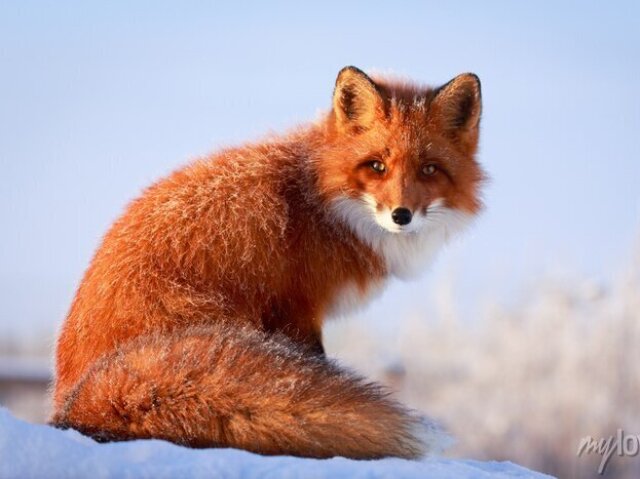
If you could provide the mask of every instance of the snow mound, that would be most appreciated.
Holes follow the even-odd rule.
[[[426,477],[463,479],[502,478],[550,478],[508,462],[483,462],[479,461],[429,458],[422,461],[412,461],[397,459],[386,459],[374,461],[358,461],[341,458],[320,460],[280,456],[266,457],[235,449],[189,449],[158,440],[142,440],[101,445],[73,430],[62,431],[45,425],[35,425],[16,419],[5,409],[0,407],[0,478],[93,478],[151,478],[155,479],[188,477],[195,478],[357,478],[422,478]]]

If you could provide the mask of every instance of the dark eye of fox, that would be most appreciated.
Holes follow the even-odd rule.
[[[433,164],[427,164],[422,167],[422,171],[423,175],[427,176],[431,176],[435,174],[437,171],[437,166]]]
[[[370,166],[375,172],[380,173],[384,173],[386,170],[386,165],[382,162],[378,160],[375,160],[370,163]]]

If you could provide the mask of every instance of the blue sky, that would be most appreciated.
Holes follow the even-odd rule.
[[[519,289],[557,271],[571,271],[601,280],[623,265],[640,233],[640,35],[639,2],[316,2],[271,2],[217,5],[212,2],[15,2],[0,2],[0,284],[0,333],[49,334],[63,318],[81,276],[106,228],[143,187],[197,155],[306,121],[328,106],[337,70],[348,64],[405,75],[421,82],[439,84],[464,71],[477,72],[483,83],[484,110],[480,159],[492,178],[486,193],[487,210],[464,240],[446,252],[422,281],[394,286],[364,315],[390,322],[410,311],[429,311],[442,277],[455,276],[455,299],[471,316],[478,301],[490,297],[508,301]]]

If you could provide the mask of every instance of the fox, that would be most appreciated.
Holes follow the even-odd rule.
[[[460,74],[439,88],[382,75],[370,75],[351,65],[338,72],[330,108],[314,121],[256,142],[229,147],[191,162],[148,187],[107,231],[80,283],[57,340],[50,424],[60,428],[71,428],[102,442],[155,438],[194,448],[234,447],[265,455],[288,455],[321,458],[340,456],[361,460],[394,457],[414,459],[439,451],[445,435],[439,425],[393,399],[388,390],[327,358],[322,341],[322,324],[331,318],[348,314],[372,301],[392,278],[409,279],[423,271],[441,247],[467,227],[482,209],[481,191],[485,175],[476,157],[482,104],[480,79],[473,73]]]

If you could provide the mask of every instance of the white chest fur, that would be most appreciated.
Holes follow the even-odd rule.
[[[336,293],[326,312],[327,316],[333,318],[347,316],[362,309],[366,306],[374,299],[380,295],[385,285],[384,280],[371,283],[365,287],[361,287],[354,282],[348,283]]]
[[[447,241],[447,231],[443,228],[434,228],[434,230],[408,233],[385,233],[372,241],[372,247],[384,258],[388,273],[401,279],[411,279],[425,271],[437,253]]]

